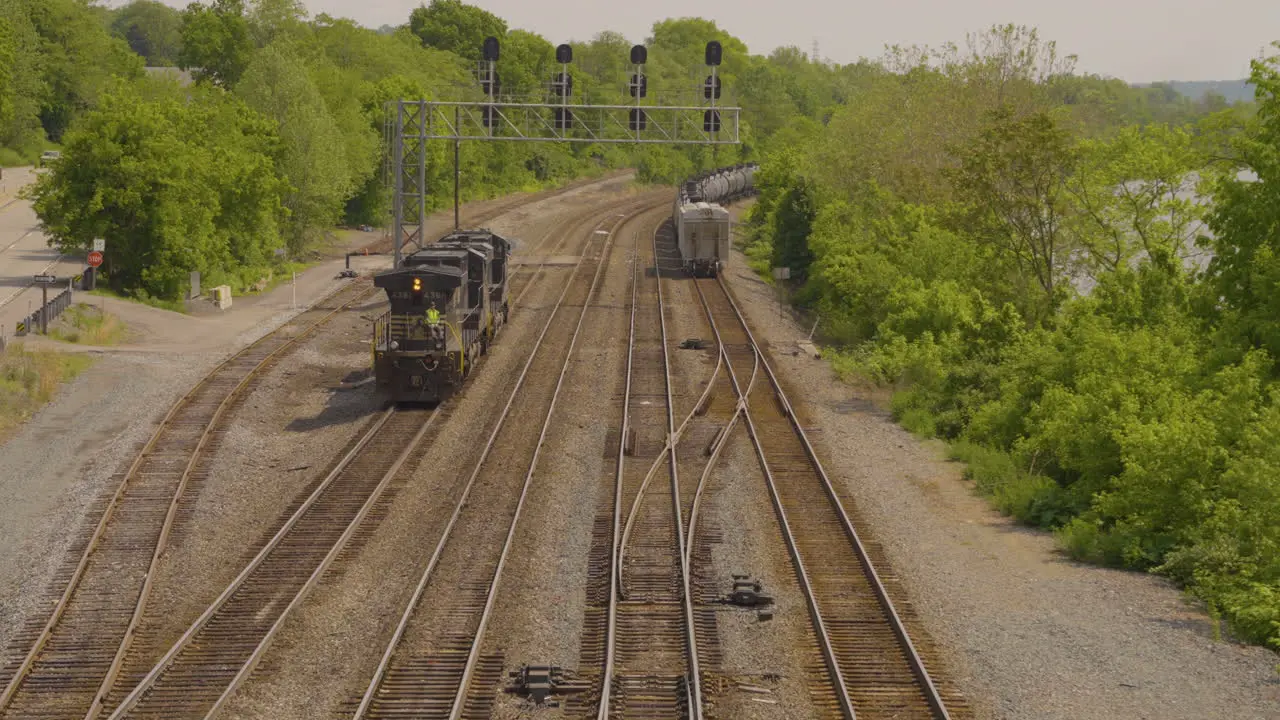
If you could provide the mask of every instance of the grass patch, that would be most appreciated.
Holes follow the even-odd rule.
[[[46,350],[27,350],[21,342],[12,342],[0,354],[0,439],[24,422],[54,397],[60,385],[74,378],[88,368],[93,362],[92,358],[82,354],[72,354]]]
[[[65,342],[91,345],[106,346],[117,344],[125,335],[125,324],[116,316],[105,312],[99,307],[81,303],[77,303],[66,310],[51,329],[49,335],[54,339]]]

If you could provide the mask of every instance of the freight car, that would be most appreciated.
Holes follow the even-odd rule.
[[[727,259],[731,245],[731,224],[728,212],[721,205],[755,193],[754,173],[758,166],[754,164],[745,164],[704,173],[685,182],[675,198],[672,219],[684,270],[695,276],[715,276]]]
[[[439,403],[457,391],[509,316],[508,281],[509,240],[487,230],[453,232],[418,252],[405,256],[400,266],[375,276],[375,285],[386,291],[391,309],[374,322],[373,360],[377,390],[396,403],[422,402]]]

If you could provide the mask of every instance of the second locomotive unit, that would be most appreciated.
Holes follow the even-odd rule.
[[[721,205],[754,193],[754,174],[757,164],[745,164],[704,173],[686,181],[676,195],[673,210],[673,223],[684,270],[695,276],[715,276],[727,260],[731,245],[731,221],[728,211]]]
[[[441,402],[459,389],[479,356],[486,353],[499,328],[509,319],[508,279],[509,241],[487,230],[454,232],[423,249],[406,256],[400,266],[375,276],[375,285],[386,291],[391,309],[375,321],[373,349],[377,389],[396,402]]]

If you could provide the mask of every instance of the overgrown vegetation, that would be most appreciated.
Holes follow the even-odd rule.
[[[434,0],[412,12],[403,26],[375,31],[323,14],[310,18],[297,0],[213,0],[178,10],[147,0],[110,11],[85,0],[14,0],[0,15],[0,61],[7,72],[0,74],[0,146],[28,160],[50,141],[62,148],[63,158],[31,191],[37,211],[61,250],[79,254],[98,236],[109,241],[104,277],[113,290],[152,303],[180,299],[192,271],[200,271],[204,285],[227,284],[242,292],[321,243],[336,225],[383,225],[390,196],[383,179],[386,156],[384,103],[401,98],[479,98],[472,71],[484,36],[502,38],[502,92],[505,97],[545,99],[547,81],[557,69],[553,44],[478,7],[453,0]],[[610,168],[636,166],[642,181],[675,182],[702,168],[750,159],[777,134],[813,132],[827,108],[841,101],[839,72],[788,48],[767,57],[750,55],[745,45],[707,20],[683,19],[658,21],[648,39],[650,99],[672,103],[694,101],[700,91],[687,72],[700,65],[707,40],[724,43],[723,84],[748,111],[744,146],[719,150],[584,144],[464,143],[462,155],[463,195],[473,199],[558,184]],[[607,31],[575,45],[574,92],[583,102],[629,102],[625,81],[631,40]],[[451,202],[451,149],[447,143],[429,143],[428,179],[430,211]],[[190,72],[194,86],[141,72],[144,65],[176,64]]]
[[[116,316],[110,313],[105,313],[99,306],[77,303],[66,310],[50,328],[49,336],[59,341],[98,346],[107,346],[116,344],[124,337],[126,329],[124,323]]]
[[[1073,558],[1160,573],[1187,587],[1246,639],[1280,649],[1280,293],[1280,58],[1253,63],[1256,104],[1229,106],[1212,96],[1199,104],[1152,106],[1148,89],[1123,91],[1108,81],[1072,74],[1072,62],[1025,28],[1003,27],[970,38],[969,50],[893,49],[880,63],[868,65],[824,130],[771,149],[758,176],[764,192],[752,211],[750,255],[760,267],[791,266],[798,300],[818,313],[841,369],[892,387],[895,418],[916,433],[947,439],[979,491],[1021,522],[1053,530]]]
[[[0,438],[3,438],[53,398],[60,384],[72,379],[92,365],[92,358],[78,354],[69,354],[43,350],[27,350],[21,342],[12,342],[0,352]]]

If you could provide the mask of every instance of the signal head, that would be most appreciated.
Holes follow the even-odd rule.
[[[499,40],[495,37],[491,36],[485,38],[483,42],[483,59],[487,61],[497,61],[499,58]]]
[[[567,44],[561,44],[556,49],[556,59],[559,64],[567,64],[572,63],[572,47]]]
[[[641,65],[646,63],[647,59],[647,51],[644,45],[636,45],[632,47],[630,54],[630,59],[632,64]]]
[[[711,41],[706,44],[705,59],[705,64],[709,66],[717,66],[721,64],[722,47],[718,41]]]

